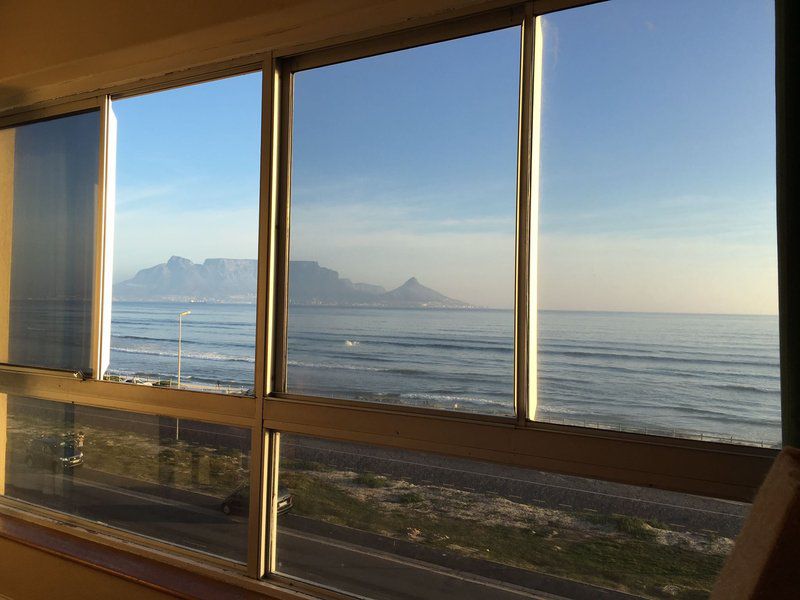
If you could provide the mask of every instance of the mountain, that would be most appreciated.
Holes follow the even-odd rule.
[[[321,266],[316,261],[290,261],[290,267],[289,292],[290,304],[309,305],[317,304],[328,305],[358,305],[369,304],[386,292],[384,287],[360,283],[353,283],[348,279],[340,278],[338,272]]]
[[[257,285],[257,261],[250,259],[207,259],[201,264],[197,264],[188,259],[173,255],[167,262],[139,271],[133,278],[114,285],[113,290],[114,298],[120,300],[153,301],[200,301],[223,302],[255,302]]]
[[[257,261],[250,259],[206,259],[201,265],[184,258],[173,256],[167,262],[139,271],[133,278],[114,285],[114,300],[143,301],[171,301],[230,302],[255,303],[257,283]],[[339,276],[338,272],[321,266],[316,261],[291,261],[289,295],[291,305],[356,306],[398,308],[471,308],[468,304],[448,297],[421,284],[413,277],[397,288],[389,291],[380,286],[366,283],[355,283]]]
[[[380,298],[381,302],[388,306],[403,307],[457,308],[464,308],[469,306],[464,303],[448,297],[434,290],[423,285],[413,276],[401,286],[384,294]]]

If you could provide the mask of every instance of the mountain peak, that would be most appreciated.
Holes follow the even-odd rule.
[[[469,306],[465,303],[448,297],[420,283],[416,277],[411,277],[401,286],[383,295],[382,299],[389,305],[401,307],[420,307],[443,308],[465,308]]]
[[[186,266],[193,265],[192,261],[188,259],[176,255],[172,255],[167,262],[167,265],[171,267]]]

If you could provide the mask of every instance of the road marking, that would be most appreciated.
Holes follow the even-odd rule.
[[[278,535],[284,535],[307,541],[311,539],[315,542],[349,552],[383,560],[463,581],[465,580],[479,585],[522,597],[537,600],[542,600],[542,593],[532,592],[503,585],[484,578],[480,576],[461,571],[452,571],[444,567],[439,567],[415,560],[387,554],[371,549],[364,549],[311,534],[298,534],[283,528]]]

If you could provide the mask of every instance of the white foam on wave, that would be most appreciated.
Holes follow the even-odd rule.
[[[183,358],[203,360],[230,362],[244,362],[255,363],[254,357],[242,356],[233,356],[210,352],[181,352]],[[131,348],[111,347],[112,351],[124,353],[156,356],[173,357],[177,359],[177,352],[169,352],[138,348]]]

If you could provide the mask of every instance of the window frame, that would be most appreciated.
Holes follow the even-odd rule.
[[[246,565],[4,497],[0,498],[0,510],[33,520],[44,518],[69,524],[71,530],[91,528],[86,537],[109,536],[142,546],[144,554],[203,572],[217,568],[254,579],[266,579],[324,597],[348,597],[311,584],[302,584],[275,573],[275,553],[277,484],[280,432],[415,450],[741,501],[751,500],[777,453],[776,449],[621,432],[539,422],[527,419],[536,391],[536,273],[531,248],[535,248],[538,165],[538,94],[541,90],[541,36],[536,34],[538,17],[559,10],[591,4],[598,0],[538,0],[508,4],[487,12],[475,6],[464,16],[441,15],[411,24],[401,23],[375,35],[357,35],[339,44],[324,43],[273,49],[237,59],[206,65],[0,114],[0,129],[96,109],[101,110],[100,169],[98,173],[91,374],[0,364],[0,392],[55,401],[245,427],[251,429],[250,500]],[[361,402],[286,393],[286,328],[288,321],[288,243],[290,222],[292,75],[298,71],[467,36],[515,25],[521,26],[515,313],[515,417],[463,414],[431,409],[378,405]],[[206,392],[153,388],[100,380],[101,340],[105,330],[103,300],[108,297],[106,267],[109,185],[110,120],[113,100],[254,72],[262,72],[262,94],[258,266],[254,397],[230,396]],[[781,352],[784,440],[789,436],[785,420],[789,416],[786,318],[781,312]],[[779,264],[779,285],[782,299],[788,287],[788,266]],[[788,241],[788,235],[778,240],[779,253]],[[779,180],[779,225],[783,196]]]

